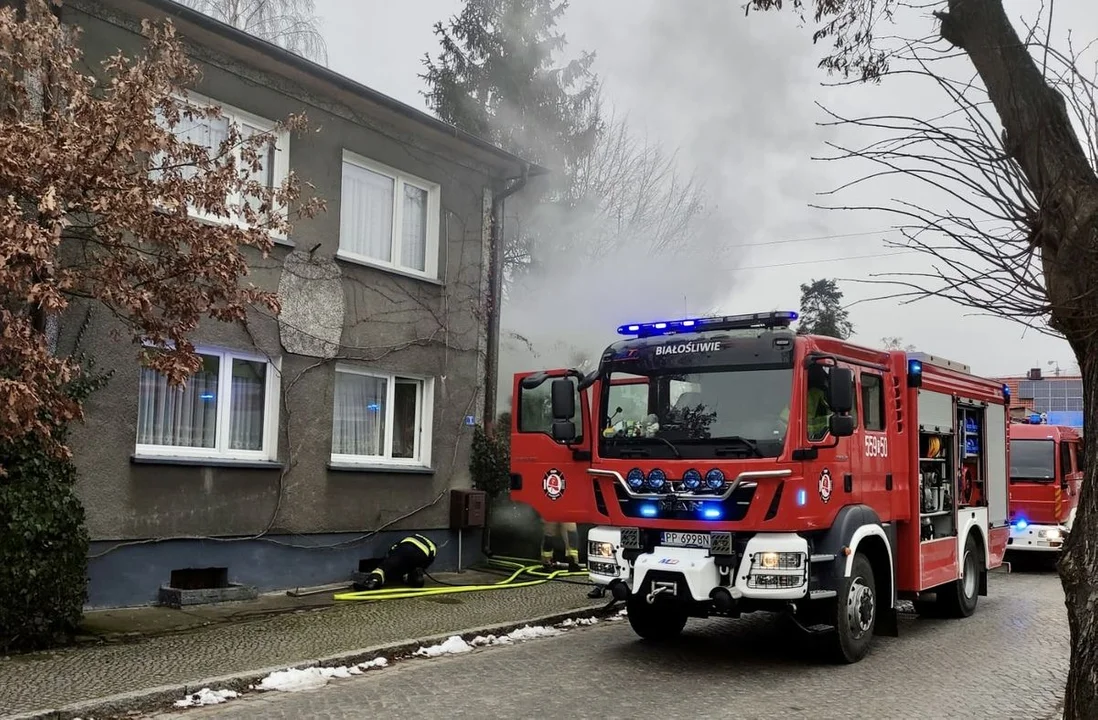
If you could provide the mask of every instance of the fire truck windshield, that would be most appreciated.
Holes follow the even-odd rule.
[[[1055,479],[1055,449],[1053,440],[1022,439],[1010,441],[1010,482],[1014,483],[1051,482]]]
[[[781,418],[791,398],[793,375],[792,367],[770,368],[724,366],[719,368],[701,368],[691,372],[654,371],[649,374],[632,374],[613,372],[604,378],[600,407],[599,450],[602,457],[704,458],[775,457],[780,456],[785,440],[785,424]]]

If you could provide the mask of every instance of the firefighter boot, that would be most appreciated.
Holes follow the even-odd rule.
[[[383,575],[376,570],[371,572],[363,583],[355,583],[353,588],[357,591],[369,591],[381,589],[384,583]]]
[[[407,578],[407,586],[414,588],[422,588],[425,584],[425,574],[423,569],[419,568],[415,568],[408,573]]]
[[[605,587],[600,585],[595,585],[592,589],[587,595],[588,598],[599,599],[604,597],[606,592]]]

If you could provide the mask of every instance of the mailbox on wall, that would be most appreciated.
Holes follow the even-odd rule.
[[[487,501],[486,494],[483,490],[461,489],[452,489],[451,494],[450,517],[450,529],[480,528],[485,526]]]

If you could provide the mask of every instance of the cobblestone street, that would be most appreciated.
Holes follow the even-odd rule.
[[[858,665],[844,666],[817,664],[806,651],[800,636],[769,615],[734,621],[691,621],[682,640],[662,650],[639,643],[625,622],[605,622],[556,637],[437,660],[416,660],[307,692],[254,694],[218,706],[159,715],[159,720],[388,717],[412,718],[557,717],[623,718],[642,717],[707,718],[875,718],[902,719],[989,718],[1033,719],[1050,717],[1061,698],[1068,657],[1068,632],[1060,582],[1054,573],[1031,571],[990,577],[990,595],[982,598],[975,616],[964,620],[928,620],[902,616],[900,638],[877,638],[872,653]]]
[[[196,682],[205,678],[285,664],[378,645],[605,604],[585,598],[586,588],[572,584],[551,583],[539,586],[471,594],[378,603],[346,602],[327,608],[205,628],[130,642],[86,646],[0,659],[0,716],[59,707],[66,704],[178,683]],[[449,578],[453,582],[476,582],[473,574]]]

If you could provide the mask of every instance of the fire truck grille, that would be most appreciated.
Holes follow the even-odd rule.
[[[615,491],[622,513],[628,518],[657,518],[671,520],[694,520],[703,519],[733,521],[738,521],[744,519],[757,491],[756,483],[746,483],[738,487],[726,500],[716,500],[699,495],[681,496],[667,495],[659,499],[632,499],[621,486],[615,485]],[[653,507],[657,508],[653,516]],[[707,514],[716,511],[715,515]]]

